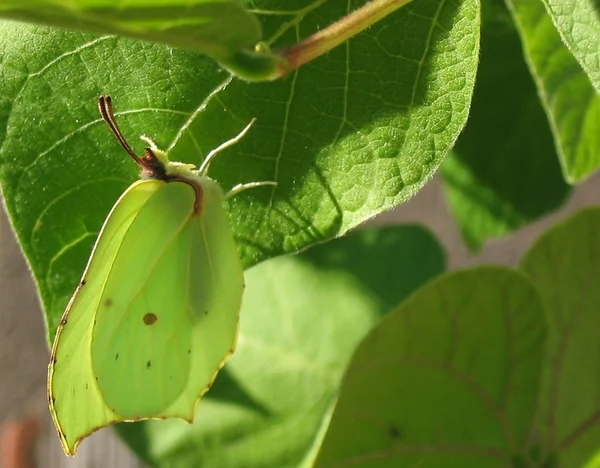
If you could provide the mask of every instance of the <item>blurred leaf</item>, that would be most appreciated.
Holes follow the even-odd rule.
[[[600,319],[600,249],[598,238],[600,231],[600,209],[593,208],[584,210],[546,232],[536,243],[523,260],[521,267],[527,273],[542,295],[548,311],[548,352],[540,410],[537,420],[537,434],[546,450],[546,456],[555,460],[555,465],[566,468],[595,467],[600,456],[600,401],[598,397],[600,393],[600,350],[599,341]]]
[[[296,467],[312,459],[321,442],[322,430],[327,427],[342,375],[358,342],[391,306],[444,270],[444,254],[433,236],[419,227],[390,227],[352,233],[343,238],[296,255],[274,259],[249,270],[246,275],[247,291],[244,300],[238,349],[198,407],[195,425],[190,425],[178,420],[156,421],[118,425],[119,432],[138,454],[151,465],[163,467]]]
[[[261,38],[260,22],[246,10],[240,0],[130,0],[116,4],[114,0],[0,0],[0,17],[67,28],[126,36],[193,50],[216,57],[227,57],[241,49],[254,47]]]
[[[565,179],[572,184],[578,182],[597,170],[600,165],[600,99],[588,76],[566,46],[564,45],[541,0],[507,0],[521,36],[525,53],[533,75],[553,133]],[[598,41],[592,45],[598,57]],[[590,0],[580,0],[585,3]]]
[[[340,396],[316,466],[321,467],[351,466],[355,467],[484,468],[531,465],[519,464],[528,438],[536,406],[545,348],[544,313],[539,295],[524,277],[511,270],[498,267],[483,267],[446,275],[421,289],[381,321],[361,343],[343,380]]]
[[[563,180],[551,132],[534,84],[521,52],[520,41],[509,15],[502,3],[484,2],[484,22],[482,30],[482,53],[469,121],[452,152],[442,166],[443,179],[450,207],[468,247],[477,251],[488,239],[504,235],[556,209],[564,201],[570,189]]]
[[[226,190],[239,182],[276,181],[278,186],[245,191],[227,205],[245,266],[339,236],[360,223],[409,199],[433,174],[466,122],[478,58],[479,28],[477,1],[445,2],[417,0],[338,48],[276,83],[251,84],[237,80],[200,55],[157,45],[114,37],[64,31],[5,22],[0,37],[0,77],[4,89],[0,103],[0,182],[11,221],[36,279],[46,313],[50,339],[80,276],[101,224],[121,192],[136,179],[136,167],[116,143],[96,112],[97,95],[112,94],[118,121],[136,151],[141,152],[140,133],[150,136],[160,148],[169,149],[172,160],[199,164],[210,149],[233,137],[254,118],[258,119],[246,138],[224,153],[211,165],[211,174]],[[254,1],[270,43],[277,46],[293,43],[365,2]]]

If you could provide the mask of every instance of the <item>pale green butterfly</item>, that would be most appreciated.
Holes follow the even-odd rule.
[[[110,96],[100,96],[99,102],[100,113],[121,145],[142,169],[141,180],[132,184],[114,205],[101,230],[82,278],[62,318],[54,341],[48,375],[48,391],[50,410],[65,452],[73,456],[81,440],[99,428],[116,422],[155,418],[178,417],[192,423],[196,405],[234,350],[244,284],[242,267],[227,214],[222,205],[223,200],[248,188],[276,184],[272,182],[257,182],[237,185],[225,196],[218,184],[206,175],[210,164],[218,153],[241,139],[250,125],[236,137],[210,152],[198,170],[193,165],[173,162],[149,140],[144,156],[136,156],[123,136],[113,116]]]

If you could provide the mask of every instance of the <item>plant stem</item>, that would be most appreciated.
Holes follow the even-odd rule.
[[[413,0],[371,0],[370,2],[341,19],[304,40],[279,52],[279,54],[288,61],[287,71],[295,69],[312,60],[328,52],[350,38],[354,36]]]
[[[289,72],[326,53],[412,1],[413,0],[372,0],[361,7],[339,20],[300,42],[282,50],[273,52],[257,46],[256,50],[241,50],[226,58],[218,57],[220,63],[238,76],[250,81],[257,81],[274,80],[280,78]]]

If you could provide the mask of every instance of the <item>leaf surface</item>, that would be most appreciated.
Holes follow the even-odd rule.
[[[527,279],[514,271],[498,267],[481,267],[445,275],[420,289],[381,321],[360,344],[344,377],[340,394],[316,467],[354,467],[485,468],[513,466],[527,466],[520,460],[529,437],[537,400],[545,348],[544,313],[540,297]]]
[[[562,176],[558,157],[546,115],[523,56],[519,37],[505,6],[499,2],[483,2],[484,22],[482,30],[482,52],[472,107],[468,123],[442,168],[444,186],[453,215],[469,248],[476,251],[489,239],[500,237],[556,209],[564,200],[570,191]]]
[[[131,0],[117,4],[112,0],[32,0],[25,2],[14,0],[3,0],[0,4],[0,17],[73,29],[120,35],[156,42],[160,42],[210,55],[217,58],[227,57],[241,49],[253,47],[261,38],[260,22],[247,11],[240,0]]]
[[[590,79],[572,53],[564,44],[541,0],[507,0],[508,4],[520,33],[525,54],[535,81],[553,133],[565,180],[570,183],[577,183],[598,169],[600,163],[600,98]],[[588,3],[588,0],[581,2],[564,1],[565,4]],[[594,46],[598,55],[597,41]]]
[[[575,58],[589,77],[596,91],[600,93],[600,51],[598,45],[600,41],[600,4],[595,0],[545,0],[546,7],[558,31]]]
[[[536,428],[543,452],[555,465],[567,468],[592,467],[597,465],[600,454],[598,443],[600,439],[600,403],[597,397],[600,393],[600,380],[597,369],[600,364],[600,348],[598,344],[598,331],[600,327],[600,289],[597,282],[600,277],[600,249],[598,245],[598,233],[600,229],[600,211],[597,207],[581,211],[562,223],[547,231],[536,243],[522,261],[521,268],[531,279],[541,293],[548,311],[548,352]]]
[[[117,198],[136,178],[136,168],[112,137],[95,110],[99,94],[111,94],[121,128],[138,154],[144,145],[136,137],[145,133],[170,154],[171,160],[199,164],[210,150],[231,138],[256,117],[256,123],[243,140],[216,159],[209,174],[226,190],[241,182],[276,181],[278,186],[247,191],[232,199],[227,207],[245,266],[337,237],[360,223],[409,199],[434,173],[466,122],[478,58],[479,24],[477,1],[417,0],[331,52],[276,83],[251,84],[233,78],[205,57],[165,46],[118,38],[5,22],[0,37],[0,71],[4,92],[0,105],[0,181],[11,221],[37,281],[46,314],[50,339],[80,276],[100,226]],[[263,1],[252,4],[271,46],[289,45],[339,18],[364,2]]]
[[[138,455],[153,466],[176,467],[195,466],[241,468],[294,467],[309,465],[318,450],[329,421],[343,372],[357,344],[391,307],[425,282],[443,271],[445,262],[443,252],[430,233],[419,227],[406,226],[374,229],[352,233],[341,239],[311,249],[298,255],[278,258],[254,267],[246,273],[246,292],[241,313],[240,334],[237,351],[198,406],[194,425],[189,425],[177,420],[157,421],[118,425],[117,429]]]

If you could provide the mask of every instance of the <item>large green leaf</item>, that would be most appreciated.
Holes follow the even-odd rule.
[[[561,36],[575,57],[589,76],[596,91],[600,93],[600,3],[596,0],[543,0]]]
[[[600,322],[600,246],[598,241],[600,230],[600,208],[585,209],[563,223],[549,230],[534,246],[524,259],[521,266],[541,293],[548,311],[549,345],[540,409],[537,421],[537,438],[542,448],[543,457],[554,462],[545,466],[559,466],[565,468],[596,467],[600,458],[600,348],[599,344]]]
[[[249,270],[246,275],[247,290],[242,311],[239,344],[236,353],[199,405],[194,426],[176,420],[123,424],[118,427],[120,433],[141,457],[152,465],[171,468],[191,466],[241,468],[264,467],[297,467],[311,460],[320,446],[322,435],[327,426],[343,372],[357,344],[383,314],[430,278],[441,273],[444,267],[444,255],[431,234],[418,227],[391,227],[353,233],[341,239],[309,250],[299,255],[274,259]]]
[[[442,166],[443,179],[450,207],[468,246],[475,251],[488,239],[506,234],[557,208],[569,192],[568,186],[563,180],[550,128],[534,84],[521,52],[519,37],[503,3],[492,1],[483,4],[482,53],[469,121],[452,152]]]
[[[541,0],[506,0],[513,14],[522,39],[525,53],[539,90],[554,136],[565,178],[568,182],[575,183],[588,176],[600,167],[600,97],[590,81],[589,77],[562,41]],[[598,42],[589,45],[594,48],[596,67],[598,54]],[[585,3],[590,0],[583,0],[578,3]],[[570,1],[565,3],[576,4]]]
[[[96,113],[97,95],[111,94],[122,130],[139,153],[143,147],[137,136],[144,133],[171,152],[171,159],[198,164],[209,151],[236,134],[255,117],[257,121],[243,141],[220,156],[211,167],[211,174],[226,189],[240,182],[267,180],[279,185],[247,191],[231,200],[228,207],[245,266],[333,238],[367,219],[408,199],[431,177],[463,127],[467,117],[478,58],[479,32],[478,4],[475,0],[456,2],[417,0],[338,48],[276,83],[252,84],[234,79],[203,56],[163,46],[117,38],[5,22],[0,37],[0,78],[4,86],[0,102],[0,182],[11,221],[37,281],[52,337],[62,311],[77,283],[101,224],[118,196],[136,177],[137,169],[113,139]],[[254,1],[270,42],[275,46],[293,43],[365,2]]]
[[[526,463],[526,451],[538,396],[545,346],[545,330],[544,313],[540,296],[523,275],[501,267],[482,267],[446,275],[421,289],[386,317],[361,343],[343,380],[340,395],[316,467],[493,468],[532,466]]]

